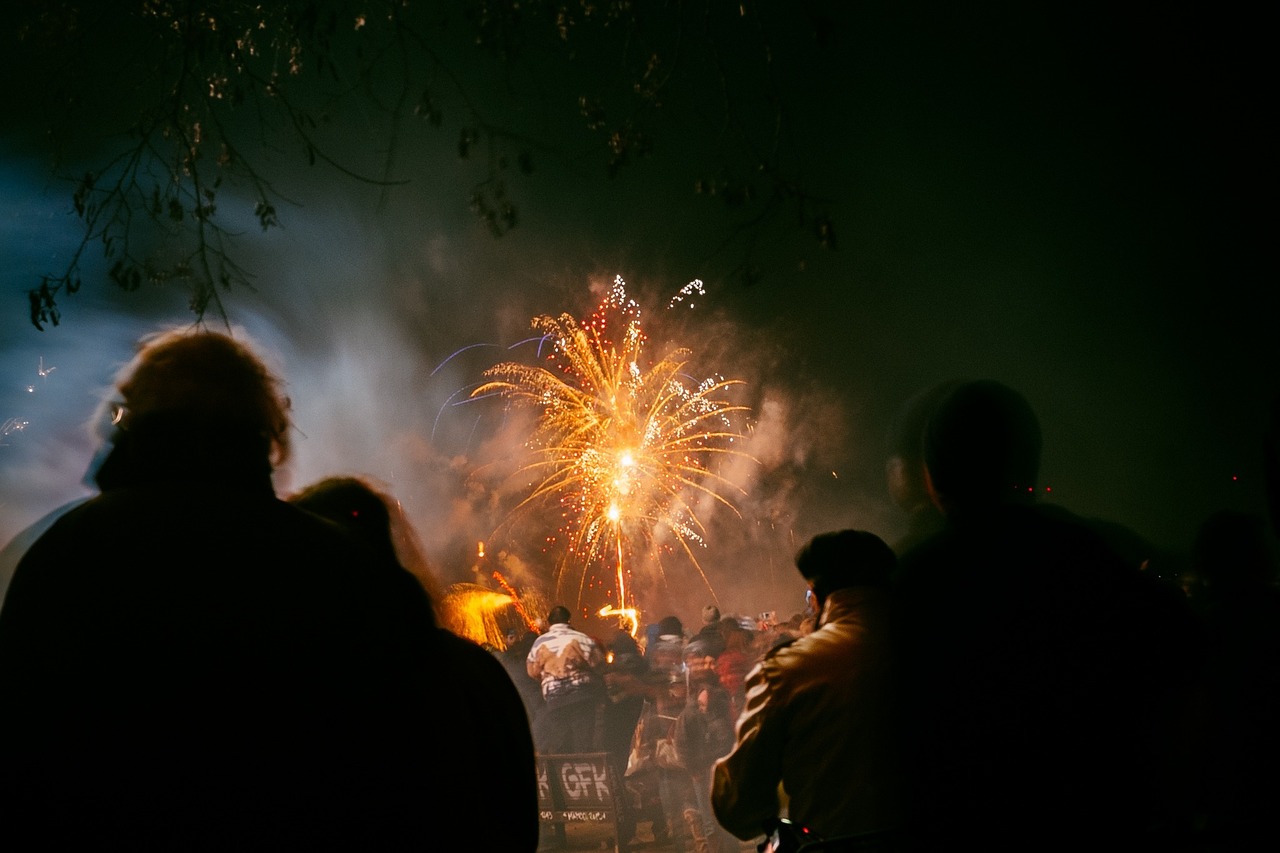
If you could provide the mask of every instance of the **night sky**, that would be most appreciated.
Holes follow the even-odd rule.
[[[402,500],[443,580],[464,580],[475,540],[490,538],[507,491],[483,472],[501,467],[519,441],[518,424],[498,407],[445,405],[527,333],[535,313],[586,315],[614,274],[625,278],[655,342],[689,346],[703,371],[745,379],[760,469],[742,474],[741,517],[713,511],[703,562],[724,610],[794,610],[790,555],[809,535],[831,528],[860,526],[894,539],[904,522],[888,500],[883,474],[885,435],[897,407],[921,388],[954,377],[999,379],[1024,392],[1043,421],[1042,485],[1067,509],[1127,525],[1162,548],[1182,552],[1206,515],[1223,507],[1262,511],[1261,434],[1277,379],[1274,257],[1262,242],[1274,186],[1271,98],[1263,89],[1260,14],[1215,5],[1210,19],[1170,10],[1122,12],[1109,5],[984,4],[978,12],[948,4],[828,3],[771,18],[775,90],[787,120],[784,143],[811,189],[828,200],[838,244],[825,251],[782,214],[748,254],[734,225],[753,216],[691,191],[700,176],[747,173],[770,137],[766,93],[747,53],[724,60],[740,126],[724,123],[693,51],[654,128],[652,150],[610,176],[574,111],[551,106],[617,57],[584,48],[569,66],[532,55],[526,93],[463,44],[450,56],[473,90],[493,99],[493,111],[544,139],[531,174],[510,180],[521,224],[496,239],[466,209],[480,162],[458,160],[451,129],[409,127],[395,167],[408,184],[385,193],[277,152],[278,184],[301,205],[281,208],[282,228],[265,233],[225,196],[220,209],[243,235],[236,247],[257,288],[227,295],[228,319],[258,342],[286,377],[298,427],[295,465],[280,478],[285,491],[331,473],[370,473]],[[81,482],[96,446],[84,424],[137,335],[163,324],[192,322],[179,287],[125,294],[109,286],[100,257],[89,259],[81,293],[62,298],[62,325],[40,332],[29,326],[25,291],[63,263],[79,237],[68,185],[55,180],[21,102],[0,135],[0,422],[0,541],[88,490]],[[379,162],[364,116],[339,112],[331,138],[353,158]],[[680,569],[668,574],[664,605],[691,621],[709,593]],[[509,572],[531,580],[547,562],[528,529],[504,548]],[[670,296],[697,277],[708,292],[693,308],[665,309]],[[760,277],[748,284],[731,271],[746,256]],[[86,123],[84,152],[111,143]],[[433,373],[459,347],[476,346]]]

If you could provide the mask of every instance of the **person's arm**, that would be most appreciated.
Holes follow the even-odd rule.
[[[526,660],[526,670],[529,676],[534,679],[541,680],[543,672],[543,660],[539,652],[541,644],[535,642],[531,648],[528,656]]]
[[[602,672],[605,664],[606,660],[601,644],[597,642],[594,639],[590,641],[590,647],[587,654],[586,659],[588,667],[598,672]]]
[[[778,788],[782,775],[782,758],[785,745],[784,701],[779,696],[778,673],[767,658],[748,675],[744,710],[738,722],[736,743],[730,754],[718,760],[713,767],[711,800],[716,819],[729,832],[741,839],[748,840],[762,835],[765,820],[779,815]]]

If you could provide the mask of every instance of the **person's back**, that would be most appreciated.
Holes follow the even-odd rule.
[[[394,498],[358,477],[336,476],[320,480],[288,498],[290,503],[332,522],[357,541],[372,559],[364,560],[361,571],[381,576],[396,599],[384,607],[382,619],[404,622],[413,634],[407,639],[414,657],[394,673],[406,687],[400,708],[374,708],[374,725],[389,725],[390,747],[398,757],[393,778],[395,789],[389,801],[397,806],[378,818],[387,826],[404,826],[395,846],[421,846],[428,840],[434,849],[473,849],[484,846],[510,851],[534,850],[538,837],[534,751],[525,706],[501,659],[475,643],[435,625],[429,588],[435,584],[416,545],[417,539]],[[413,737],[397,736],[396,727],[402,724],[413,730]],[[420,574],[409,573],[406,562],[420,566]],[[502,821],[487,821],[490,814],[502,814]]]
[[[370,806],[381,813],[388,805],[364,802],[350,780],[374,771],[385,777],[383,733],[399,727],[393,719],[376,729],[366,706],[403,707],[393,676],[407,650],[398,625],[379,617],[387,601],[383,589],[354,573],[361,557],[338,532],[265,494],[152,486],[110,492],[67,514],[20,562],[0,623],[0,683],[3,687],[5,814],[0,833],[10,839],[67,834],[109,847],[124,842],[188,849],[261,847],[348,832]]]
[[[885,543],[866,531],[842,531],[817,537],[797,556],[797,566],[811,583],[821,604],[821,624],[815,631],[770,651],[748,676],[745,707],[737,722],[735,749],[714,764],[712,800],[719,823],[742,840],[761,835],[765,820],[779,816],[778,784],[788,796],[788,817],[822,838],[896,830],[900,819],[900,773],[897,764],[891,696],[889,638],[890,592],[887,586],[895,556]]]
[[[1218,512],[1200,525],[1193,549],[1193,564],[1202,586],[1195,605],[1207,632],[1204,713],[1200,741],[1199,788],[1206,839],[1219,850],[1253,841],[1274,845],[1280,838],[1274,815],[1280,784],[1275,771],[1280,759],[1280,591],[1275,584],[1280,570],[1272,541],[1262,516],[1238,512]]]
[[[260,362],[227,336],[191,333],[161,337],[144,347],[132,372],[122,382],[114,447],[96,476],[103,493],[64,515],[31,547],[18,566],[0,618],[0,842],[5,848],[229,850],[397,847],[437,835],[420,811],[433,786],[420,768],[438,752],[429,722],[428,684],[412,675],[422,670],[419,635],[431,612],[403,606],[402,587],[337,528],[273,496],[271,466],[287,453],[287,406]]]
[[[930,475],[948,520],[946,529],[902,556],[895,591],[895,643],[901,691],[905,767],[910,785],[909,824],[918,850],[970,841],[994,849],[1077,849],[1082,844],[1146,843],[1162,807],[1160,783],[1171,779],[1165,741],[1171,703],[1181,698],[1187,615],[1173,594],[1133,568],[1087,525],[1060,510],[1046,511],[1030,502],[1039,454],[1039,430],[1024,400],[995,383],[973,383],[940,406],[934,428]]]

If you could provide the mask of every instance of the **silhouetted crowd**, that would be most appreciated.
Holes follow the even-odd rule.
[[[394,499],[360,477],[333,477],[279,498],[271,474],[290,457],[288,399],[258,356],[230,335],[190,330],[145,339],[99,415],[108,441],[94,474],[100,494],[65,512],[23,553],[0,610],[0,845],[6,850],[536,850],[540,839],[534,757],[605,752],[621,795],[620,848],[655,842],[698,853],[724,853],[768,834],[805,851],[1228,851],[1276,848],[1280,783],[1280,597],[1275,539],[1280,523],[1280,412],[1273,416],[1260,457],[1272,499],[1269,517],[1228,509],[1203,521],[1184,572],[1120,524],[1080,517],[1035,499],[1042,443],[1037,417],[1021,394],[995,381],[949,381],[911,399],[894,425],[886,470],[891,496],[908,517],[906,536],[891,544],[865,529],[817,534],[795,555],[797,612],[784,619],[723,614],[715,604],[691,603],[696,628],[671,614],[637,632],[596,636],[578,628],[567,606],[554,605],[539,628],[488,650],[439,627],[432,577],[407,555]],[[542,842],[568,844],[559,826]]]

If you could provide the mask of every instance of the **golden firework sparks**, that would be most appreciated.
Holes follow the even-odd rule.
[[[468,583],[457,583],[447,588],[440,604],[440,609],[445,628],[456,634],[479,644],[488,644],[498,648],[506,648],[505,631],[499,620],[500,613],[513,603],[513,596],[507,593]]]
[[[707,497],[737,512],[720,490],[740,490],[717,472],[714,462],[725,454],[748,457],[739,447],[743,437],[733,419],[747,409],[725,399],[726,390],[742,381],[713,377],[698,382],[686,374],[690,351],[678,347],[647,364],[638,305],[626,297],[624,281],[618,276],[606,299],[582,325],[569,315],[536,317],[532,324],[553,347],[545,366],[506,362],[486,370],[487,381],[472,392],[472,397],[494,393],[539,411],[529,446],[534,458],[519,472],[536,474],[535,483],[516,510],[541,501],[558,499],[567,519],[568,545],[556,573],[559,586],[570,562],[581,567],[578,586],[579,603],[589,567],[606,562],[614,563],[617,599],[607,613],[630,619],[624,562],[642,544],[658,568],[656,535],[664,532],[673,538],[715,596],[691,546],[702,543],[706,532],[693,504]]]
[[[492,571],[492,577],[511,598],[511,602],[528,630],[536,632],[538,627],[536,622],[529,613],[520,596],[517,592],[499,571]]]

